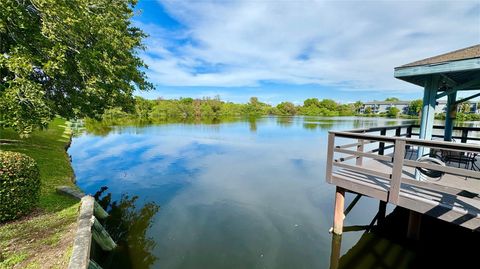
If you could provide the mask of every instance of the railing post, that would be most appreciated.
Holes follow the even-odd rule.
[[[412,134],[413,126],[409,126],[408,128],[407,126],[407,131],[406,136],[407,138],[411,138]]]
[[[359,152],[363,152],[364,150],[364,140],[360,139],[358,140],[357,151]],[[356,164],[357,166],[361,166],[363,163],[363,158],[362,156],[358,156],[356,159]]]
[[[392,174],[389,196],[388,197],[388,201],[394,204],[398,204],[399,196],[401,185],[402,172],[403,168],[406,141],[403,139],[396,139],[395,141],[394,154]]]
[[[334,156],[335,136],[335,134],[333,133],[329,133],[328,136],[327,155],[326,174],[326,180],[328,183],[332,183],[333,160]]]
[[[384,155],[384,150],[385,144],[384,142],[380,142],[379,145],[379,149],[378,154],[380,155]],[[385,136],[386,134],[386,128],[384,128],[380,131],[380,135],[382,136]]]
[[[469,132],[468,128],[464,128],[463,130],[462,128],[461,143],[466,143],[468,138],[468,132]]]
[[[412,136],[413,126],[411,125],[407,127],[406,134],[406,138],[411,138]],[[410,149],[410,145],[408,145],[407,144],[406,149]]]
[[[402,127],[397,127],[395,132],[395,136],[399,137],[401,135],[401,131]]]

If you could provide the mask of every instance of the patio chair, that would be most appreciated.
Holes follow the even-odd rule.
[[[474,161],[476,156],[474,156],[470,153],[468,153],[457,151],[450,151],[442,150],[441,155],[445,163],[450,164],[457,164],[459,169],[462,165],[466,169],[470,169]]]
[[[424,178],[428,180],[432,180],[436,181],[441,179],[440,178],[445,174],[445,172],[431,169],[428,169],[420,167],[416,167],[416,168],[421,174]],[[429,153],[428,153],[417,159],[418,162],[423,162],[444,166],[446,166],[444,162],[439,158],[437,156],[433,156]]]

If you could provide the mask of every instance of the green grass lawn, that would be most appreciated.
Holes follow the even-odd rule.
[[[38,209],[22,219],[4,224],[0,224],[0,268],[64,268],[68,260],[74,234],[78,205],[78,201],[69,197],[55,193],[55,187],[60,185],[75,186],[73,182],[73,171],[65,148],[69,141],[71,130],[67,121],[57,118],[50,124],[48,129],[34,132],[29,138],[22,139],[12,130],[0,129],[0,150],[21,152],[33,158],[37,161],[40,170],[41,184],[41,193]]]

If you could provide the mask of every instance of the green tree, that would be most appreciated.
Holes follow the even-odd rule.
[[[149,100],[137,96],[136,98],[135,96],[135,113],[138,118],[145,120],[149,118],[150,114],[152,111],[153,106],[153,102]]]
[[[360,110],[364,104],[362,103],[364,102],[358,101],[357,101],[353,104],[355,112],[358,113],[360,112]]]
[[[249,116],[254,116],[265,115],[270,107],[268,104],[263,103],[259,101],[257,97],[251,97],[249,103],[247,103],[244,107],[244,114],[251,115]]]
[[[297,110],[294,104],[290,102],[283,102],[279,104],[278,103],[277,108],[280,114],[285,115],[295,115],[297,112]]]
[[[372,114],[372,112],[373,112],[371,107],[369,106],[365,108],[365,114]]]
[[[133,110],[133,99],[132,94],[135,89],[146,90],[151,89],[152,85],[146,81],[145,73],[139,69],[146,67],[136,52],[143,47],[141,42],[145,35],[141,30],[131,25],[131,19],[136,0],[89,0],[85,1],[77,0],[62,1],[56,0],[32,1],[3,0],[1,5],[0,20],[0,112],[2,125],[12,127],[22,134],[28,134],[34,127],[46,125],[56,114],[68,118],[85,116],[99,118],[107,108],[118,107]]]
[[[465,102],[461,103],[461,104],[459,109],[461,113],[470,113],[471,111],[471,106],[469,102]]]
[[[322,108],[326,109],[330,111],[337,111],[338,107],[338,105],[334,100],[328,99],[324,99],[319,103],[319,107]]]
[[[390,102],[396,102],[400,101],[399,98],[393,97],[388,97],[390,98],[386,98],[385,101]]]
[[[399,109],[394,106],[392,106],[388,109],[387,116],[390,117],[397,117],[400,111]]]
[[[414,100],[409,103],[408,110],[410,115],[419,115],[422,109],[423,103],[424,102],[420,99],[416,99],[418,100]]]
[[[304,100],[304,107],[308,107],[313,106],[320,107],[320,101],[316,98],[311,98]]]

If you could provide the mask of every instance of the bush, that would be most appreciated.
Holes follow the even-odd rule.
[[[20,153],[4,151],[0,151],[0,222],[12,220],[30,212],[35,207],[38,202],[40,193],[40,185],[39,170],[35,161],[35,160],[28,156]]]

